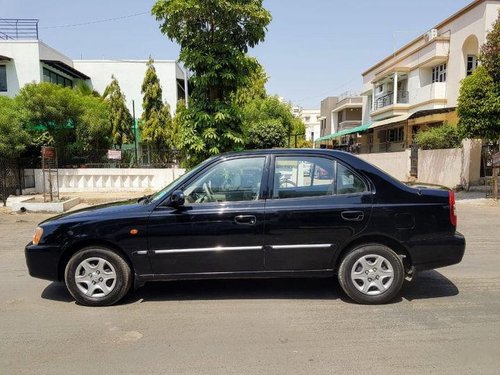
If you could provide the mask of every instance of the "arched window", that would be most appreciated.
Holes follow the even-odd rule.
[[[465,71],[465,75],[469,77],[477,67],[478,62],[477,58],[479,51],[479,44],[478,39],[475,35],[471,35],[465,39],[462,49],[463,54]]]

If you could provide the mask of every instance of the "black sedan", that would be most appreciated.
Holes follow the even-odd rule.
[[[52,280],[64,280],[72,296],[81,304],[96,306],[116,304],[130,289],[151,281],[221,278],[338,277],[341,287],[356,302],[374,304],[388,302],[399,293],[405,278],[411,278],[416,271],[451,265],[461,261],[465,248],[465,238],[455,230],[457,221],[453,191],[409,187],[366,162],[348,153],[328,150],[297,149],[289,150],[281,149],[226,154],[209,159],[157,193],[137,200],[103,205],[66,214],[42,222],[36,230],[33,240],[24,249],[31,276]]]

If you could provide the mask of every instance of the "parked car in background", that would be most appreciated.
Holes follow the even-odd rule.
[[[385,303],[397,296],[406,277],[410,278],[417,271],[451,265],[461,261],[465,248],[465,238],[456,231],[457,221],[453,191],[414,188],[404,185],[368,163],[351,154],[337,151],[314,149],[278,149],[226,154],[209,159],[156,194],[136,200],[98,206],[58,216],[41,223],[24,251],[31,276],[52,280],[63,280],[73,297],[81,304],[96,306],[115,304],[133,287],[149,281],[224,278],[329,277],[337,275],[341,286],[347,295],[359,303]]]

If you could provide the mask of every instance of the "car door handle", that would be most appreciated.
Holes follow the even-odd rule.
[[[341,216],[344,220],[349,221],[362,221],[364,218],[364,213],[361,211],[343,211],[342,213],[341,211]]]
[[[257,220],[256,221],[256,216],[252,215],[239,215],[234,217],[234,220],[236,224],[245,225],[255,225]]]

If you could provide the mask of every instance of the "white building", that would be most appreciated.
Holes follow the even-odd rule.
[[[0,18],[0,95],[15,96],[25,84],[33,82],[37,83],[45,81],[71,87],[79,80],[85,81],[91,87],[102,94],[105,88],[111,81],[112,74],[118,79],[121,88],[126,97],[128,107],[132,112],[132,99],[135,103],[136,118],[140,117],[142,110],[142,101],[141,86],[146,70],[147,60],[73,60],[47,45],[38,39],[37,21],[20,23],[18,31],[8,27],[9,33],[3,32]],[[178,99],[185,99],[185,71],[175,60],[159,60],[154,63],[163,91],[163,98],[171,107],[174,112]],[[29,37],[26,39],[17,39],[15,34]]]
[[[367,149],[373,152],[405,150],[411,144],[414,134],[422,127],[435,126],[445,122],[454,123],[458,121],[455,110],[459,94],[460,82],[476,68],[480,46],[485,42],[487,34],[498,16],[500,8],[500,0],[474,0],[470,4],[429,29],[426,33],[411,41],[384,59],[376,63],[362,74],[364,102],[362,124],[370,124]]]
[[[320,119],[319,121],[320,113],[320,109],[304,109],[299,106],[293,106],[292,109],[292,116],[299,118],[304,122],[305,126],[306,135],[305,136],[306,140],[314,142],[320,135]]]
[[[134,99],[135,107],[136,117],[140,117],[142,110],[142,100],[141,87],[147,68],[146,64],[148,60],[74,60],[73,63],[74,68],[90,77],[90,83],[93,89],[97,90],[99,93],[103,93],[107,85],[110,83],[112,74],[117,79],[129,105]],[[177,62],[173,60],[155,60],[154,64],[158,78],[162,87],[163,99],[170,105],[172,113],[175,110],[176,104],[179,99],[185,99],[185,72]]]

